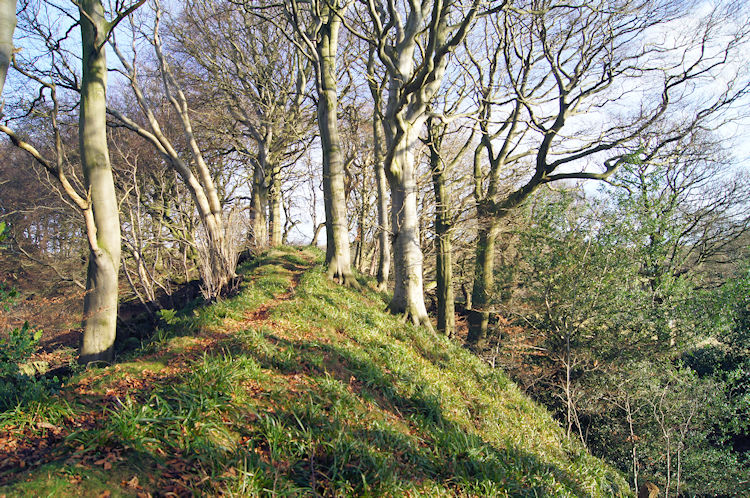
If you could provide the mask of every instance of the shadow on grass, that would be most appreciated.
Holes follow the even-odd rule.
[[[222,338],[183,374],[113,395],[91,395],[85,403],[107,413],[97,426],[71,434],[66,443],[71,448],[82,445],[94,452],[114,447],[126,448],[146,478],[173,472],[189,492],[226,492],[237,495],[400,495],[415,489],[422,492],[439,491],[465,495],[547,496],[563,494],[587,496],[575,476],[537,455],[514,445],[492,444],[450,418],[439,395],[424,380],[400,367],[397,374],[375,362],[373,355],[389,355],[377,345],[362,346],[358,341],[335,343],[314,338],[289,340],[268,329],[247,329]],[[279,268],[294,274],[311,266],[310,260],[297,253],[283,251],[265,255],[242,266],[243,274],[266,265],[275,265],[254,273],[250,278],[279,277]],[[175,317],[178,330],[182,319],[192,334],[202,318],[194,316],[194,306]],[[272,298],[278,283],[256,289],[259,298]],[[378,319],[365,313],[357,317],[365,327],[374,327]],[[315,297],[340,310],[342,304],[324,293]],[[170,459],[179,458],[185,466],[164,471]],[[171,353],[156,351],[167,364]],[[433,352],[434,360],[445,360],[442,354]],[[61,470],[65,467],[65,456],[59,461]],[[188,335],[173,329],[172,335]]]
[[[535,496],[556,494],[547,486],[556,482],[563,485],[567,492],[577,496],[587,496],[574,476],[526,451],[512,446],[497,447],[468,432],[445,415],[440,399],[427,391],[417,378],[400,374],[398,381],[415,386],[413,395],[400,396],[393,387],[394,379],[373,361],[359,357],[343,347],[311,341],[292,341],[266,333],[266,339],[274,345],[273,354],[266,355],[253,348],[244,349],[244,354],[251,356],[264,368],[274,370],[286,376],[305,375],[313,381],[311,400],[317,407],[300,411],[295,408],[295,399],[275,416],[286,427],[317,428],[315,452],[302,454],[292,465],[290,478],[299,485],[313,481],[308,474],[313,471],[327,479],[345,481],[356,494],[366,492],[373,483],[410,484],[417,485],[425,481],[432,481],[441,486],[473,493],[485,490],[505,491],[512,496]],[[351,410],[355,404],[366,406],[372,403],[405,425],[401,431],[391,424],[372,423],[368,426],[353,423]],[[314,470],[310,464],[312,458],[317,463]]]

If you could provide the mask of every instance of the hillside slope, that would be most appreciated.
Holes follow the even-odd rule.
[[[211,305],[162,315],[164,325],[153,341],[111,367],[90,369],[70,379],[59,394],[0,416],[0,496],[188,496],[192,494],[332,496],[359,495],[617,496],[630,494],[622,477],[570,440],[545,410],[528,399],[500,371],[493,371],[468,352],[447,339],[407,325],[387,313],[381,296],[370,290],[350,291],[325,280],[317,251],[280,248],[241,268],[246,277],[239,295]]]

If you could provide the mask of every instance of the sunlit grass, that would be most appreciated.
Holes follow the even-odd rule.
[[[152,375],[149,391],[130,392],[103,406],[104,414],[96,429],[69,434],[67,444],[90,452],[123,447],[131,459],[120,464],[120,471],[138,475],[158,491],[158,476],[171,459],[180,458],[192,476],[190,491],[197,494],[257,495],[394,496],[409,494],[428,496],[611,496],[630,494],[621,476],[569,439],[546,411],[526,398],[509,379],[448,339],[406,324],[385,312],[381,294],[367,288],[353,292],[325,279],[318,251],[285,248],[268,252],[241,268],[246,275],[240,294],[212,304],[167,314],[157,339],[122,365],[84,372],[77,380],[96,378],[89,383],[100,393],[126,375]],[[54,492],[61,497],[99,489],[64,486]],[[53,475],[72,471],[63,459],[44,468]],[[58,416],[59,422],[86,408],[68,405],[68,412]],[[0,494],[22,493],[21,485],[0,488]],[[26,476],[33,481],[44,477],[40,468]],[[187,366],[176,375],[165,375],[177,364]],[[297,278],[301,268],[311,268]]]

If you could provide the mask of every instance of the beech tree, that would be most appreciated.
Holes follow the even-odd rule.
[[[391,192],[391,223],[393,234],[395,289],[389,308],[396,313],[402,313],[414,323],[431,327],[424,302],[423,281],[423,258],[420,241],[417,207],[417,192],[414,147],[429,115],[429,104],[439,89],[446,71],[449,55],[466,37],[484,2],[475,0],[466,5],[461,2],[449,1],[445,2],[413,1],[402,4],[389,0],[367,2],[366,8],[371,22],[364,37],[377,49],[377,53],[388,74],[387,97],[383,114],[383,122],[386,148],[385,169]],[[493,11],[501,9],[505,2],[491,2]]]
[[[375,174],[377,194],[377,234],[379,250],[379,258],[376,276],[378,290],[386,291],[390,272],[391,262],[391,246],[390,227],[388,211],[389,200],[388,195],[388,182],[385,170],[384,157],[384,139],[382,105],[382,93],[386,83],[387,77],[382,71],[376,72],[376,47],[371,43],[368,51],[367,72],[367,81],[373,101],[372,132],[373,148],[373,161],[375,169]]]
[[[253,220],[252,239],[257,247],[268,245],[268,221],[271,226],[271,245],[282,244],[282,167],[308,146],[310,130],[313,125],[306,97],[311,69],[309,63],[296,49],[278,25],[263,20],[231,2],[212,2],[194,0],[188,3],[179,18],[171,23],[170,30],[182,50],[186,51],[205,73],[211,75],[206,91],[217,96],[219,112],[230,111],[232,125],[239,123],[243,133],[237,137],[237,147],[245,150],[253,165],[252,180],[251,213]],[[243,144],[248,138],[254,147]],[[235,126],[227,126],[229,134]]]
[[[455,168],[472,144],[475,130],[467,138],[461,129],[453,130],[453,134],[460,133],[459,140],[464,143],[454,151],[449,151],[445,139],[451,135],[448,123],[431,116],[427,121],[427,136],[425,140],[429,153],[429,163],[435,200],[434,221],[437,297],[437,329],[451,337],[455,331],[455,308],[453,270],[453,226],[461,210],[456,209],[455,196],[451,191],[449,179],[455,172]],[[460,107],[461,99],[457,99],[451,107],[456,108]]]
[[[623,0],[579,7],[550,1],[518,5],[499,16],[486,19],[484,40],[467,49],[478,95],[481,139],[475,152],[475,196],[479,225],[469,343],[482,343],[487,332],[494,279],[493,272],[498,222],[545,183],[568,180],[608,180],[620,166],[638,159],[644,134],[659,127],[659,144],[651,153],[679,140],[695,129],[708,124],[747,92],[746,74],[725,75],[748,32],[744,26],[731,33],[725,27],[727,16],[717,9],[695,23],[698,36],[677,37],[673,42],[649,40],[653,31],[676,19],[691,22],[678,4],[647,0]],[[723,85],[697,100],[686,90],[711,81],[721,77]],[[636,110],[623,109],[622,101],[637,98],[641,103]],[[670,127],[660,126],[669,117]]]
[[[186,158],[164,132],[150,101],[143,89],[139,76],[135,30],[131,47],[131,59],[124,53],[114,39],[111,44],[123,68],[120,72],[127,80],[142,114],[146,119],[147,125],[141,125],[139,121],[112,107],[107,108],[107,113],[113,117],[122,125],[147,140],[159,152],[166,164],[178,173],[190,192],[205,230],[205,239],[206,260],[202,262],[202,275],[204,290],[208,297],[215,297],[234,280],[238,253],[233,236],[227,229],[222,206],[216,184],[193,129],[188,100],[172,69],[163,49],[160,31],[160,23],[163,12],[159,0],[154,0],[154,27],[146,38],[153,49],[164,94],[174,111],[181,126],[188,151]]]
[[[105,46],[115,27],[146,0],[128,4],[119,1],[114,4],[115,19],[107,21],[104,8],[100,0],[83,0],[76,3],[79,13],[79,23],[81,31],[82,75],[79,86],[73,89],[80,93],[79,108],[79,151],[84,177],[85,194],[78,193],[68,181],[63,169],[63,156],[57,119],[58,102],[55,82],[49,82],[27,71],[20,71],[49,91],[53,106],[51,121],[55,136],[57,158],[55,163],[46,159],[30,144],[20,139],[13,130],[3,125],[0,130],[10,137],[13,143],[27,152],[58,179],[67,195],[81,210],[86,223],[89,255],[83,317],[83,333],[78,361],[84,364],[97,361],[109,361],[113,358],[118,304],[118,278],[120,263],[121,240],[119,214],[108,150],[106,126],[106,106],[107,72]]]
[[[288,24],[295,34],[293,40],[300,54],[310,61],[313,67],[317,100],[317,115],[321,145],[327,245],[326,254],[327,274],[329,278],[338,279],[343,285],[359,286],[351,270],[351,256],[344,184],[344,162],[337,118],[339,96],[337,82],[337,53],[343,17],[352,4],[352,0],[312,0],[305,2],[291,0],[282,4]],[[253,12],[269,22],[281,25],[279,20],[266,13],[264,4],[260,4]]]

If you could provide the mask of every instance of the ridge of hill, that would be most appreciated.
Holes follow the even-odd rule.
[[[385,312],[384,298],[363,282],[363,290],[351,291],[325,279],[318,250],[283,248],[266,252],[240,268],[244,278],[237,296],[190,309],[162,311],[162,326],[151,341],[111,366],[88,369],[67,380],[62,390],[46,399],[0,414],[0,496],[168,496],[217,495],[346,496],[350,495],[499,496],[623,496],[631,494],[622,476],[568,437],[547,411],[523,395],[508,378],[450,340],[412,326]]]

